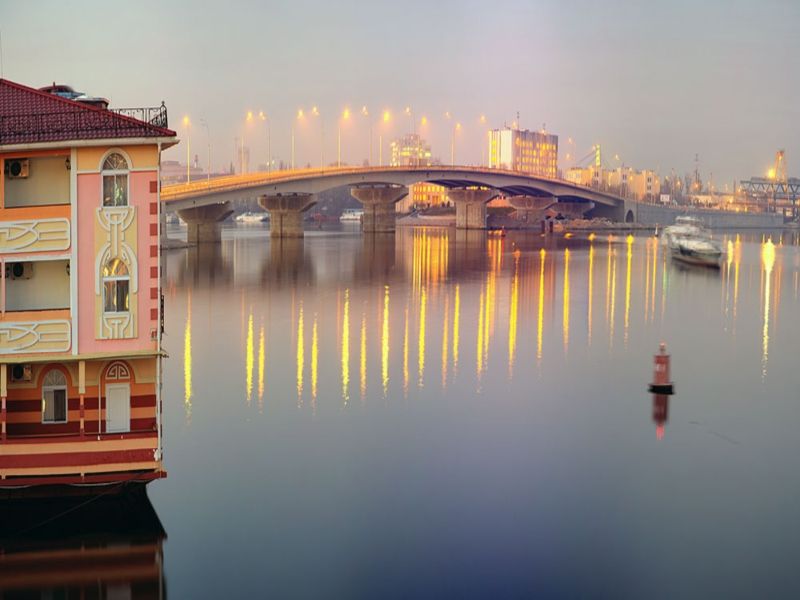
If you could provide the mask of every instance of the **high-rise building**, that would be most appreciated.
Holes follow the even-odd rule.
[[[0,80],[0,232],[0,257],[6,268],[0,287],[0,489],[53,485],[98,485],[125,482],[142,483],[164,476],[161,454],[161,416],[160,401],[163,307],[161,291],[159,167],[161,150],[177,144],[176,132],[168,129],[166,107],[110,111],[105,104],[88,104],[59,94]]]
[[[489,167],[493,168],[509,170],[545,177],[556,178],[558,174],[558,136],[541,131],[511,128],[490,130],[489,141]]]
[[[420,135],[411,133],[403,136],[394,140],[390,144],[390,166],[426,166],[431,164],[431,148]]]

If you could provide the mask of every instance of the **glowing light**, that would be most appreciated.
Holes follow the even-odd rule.
[[[424,286],[421,291],[419,315],[418,344],[418,383],[419,387],[423,387],[424,383],[425,352],[426,340],[426,318],[427,296],[427,290]]]
[[[304,116],[304,112],[302,108],[297,110],[297,119],[302,119]]]
[[[187,115],[183,117],[182,122],[183,126],[185,127],[189,127],[190,125],[190,119],[188,115]]]
[[[511,294],[509,313],[508,352],[508,375],[510,379],[513,375],[513,369],[514,365],[517,340],[518,312],[519,284],[519,254],[515,252],[515,263]]]
[[[544,283],[545,267],[546,251],[542,248],[540,251],[540,262],[539,285],[538,295],[537,318],[537,361],[541,360],[542,354],[543,332],[544,291]]]
[[[428,124],[428,120],[426,116],[422,116],[420,122],[422,126],[426,126]]]
[[[384,110],[383,114],[382,119],[384,123],[388,123],[389,122],[391,118],[391,114],[389,110]]]
[[[258,115],[260,120],[263,121],[267,120],[267,118],[264,112],[260,110]]]
[[[191,301],[191,290],[187,291],[187,316],[184,337],[184,403],[187,422],[191,420],[192,406],[192,359],[191,318],[192,314]]]
[[[304,344],[304,309],[301,301],[299,309],[297,332],[296,370],[296,384],[298,399],[298,407],[302,402],[302,397],[304,385],[304,363],[305,359]]]
[[[631,274],[632,252],[632,246],[634,239],[632,235],[628,235],[626,239],[627,249],[626,276],[625,308],[624,321],[624,340],[627,344],[628,334],[631,291]]]
[[[595,240],[596,238],[596,234],[593,232],[589,234],[588,239],[590,242]]]
[[[447,380],[448,352],[449,354],[449,296],[446,295],[443,320],[442,345],[441,361],[442,373],[442,389],[446,388]]]
[[[261,324],[259,332],[258,365],[258,393],[259,407],[263,410],[263,402],[265,386],[265,332],[263,324]]]
[[[762,267],[764,275],[764,309],[762,339],[762,378],[766,377],[769,347],[769,327],[770,315],[771,293],[771,277],[775,261],[775,247],[770,237],[762,246],[761,259],[762,257]]]
[[[483,351],[484,343],[483,339],[485,329],[484,325],[485,315],[485,299],[484,290],[482,289],[480,294],[479,305],[479,316],[477,334],[476,363],[476,376],[479,383],[481,379],[483,370]]]
[[[341,352],[341,367],[342,395],[343,403],[347,405],[349,398],[349,366],[350,362],[349,351],[350,344],[349,339],[350,330],[349,317],[349,289],[345,290],[343,313],[342,331]]]
[[[589,260],[588,269],[589,270],[588,277],[588,303],[587,326],[587,341],[589,346],[591,346],[592,330],[593,289],[594,249],[593,244],[590,244],[588,259]]]
[[[486,116],[483,114],[481,114],[479,118],[480,123],[485,124],[486,122]]]
[[[389,378],[389,286],[385,284],[384,291],[383,318],[382,323],[381,348],[382,380],[384,397],[387,397]]]
[[[564,249],[564,270],[562,320],[563,342],[565,354],[568,352],[569,337],[570,303],[569,261],[570,259],[570,253],[569,249]]]
[[[253,113],[252,111],[248,111],[246,117],[246,119],[248,122],[253,120]]]
[[[460,319],[460,286],[457,284],[455,288],[454,310],[453,329],[453,365],[454,377],[457,372],[459,356],[459,341]]]
[[[411,115],[411,108],[408,106],[406,106],[404,110],[404,113],[409,116]]]
[[[408,359],[409,355],[409,309],[406,305],[404,317],[404,328],[403,351],[403,382],[404,396],[407,396],[409,379]]]
[[[248,406],[251,402],[253,385],[254,348],[253,327],[253,320],[252,307],[248,319],[246,343],[246,395]]]
[[[320,114],[317,106],[315,105],[316,106],[312,106],[311,112],[313,116],[319,116],[319,114]]]
[[[351,113],[348,107],[343,110],[342,117],[345,121],[346,120],[350,119]]]
[[[317,390],[318,384],[318,327],[317,316],[315,312],[313,320],[312,329],[311,369],[311,385],[312,407],[312,411],[316,411]]]
[[[366,366],[367,362],[366,351],[366,314],[362,313],[361,327],[360,332],[360,392],[361,400],[364,401],[366,390]]]
[[[368,110],[366,106],[362,106],[361,113],[364,116],[369,116],[369,114]]]

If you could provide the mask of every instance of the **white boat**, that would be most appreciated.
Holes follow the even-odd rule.
[[[676,260],[689,264],[719,268],[723,253],[719,243],[707,237],[701,236],[682,236],[675,239],[674,246],[671,247],[672,257]]]
[[[340,222],[348,222],[361,221],[364,213],[363,209],[358,209],[348,208],[344,209],[340,217]]]
[[[234,220],[238,223],[247,224],[252,224],[259,223],[263,222],[268,219],[268,213],[262,212],[246,212],[236,216]]]
[[[709,234],[700,218],[696,217],[683,215],[677,217],[674,224],[663,229],[661,236],[662,244],[667,246],[671,249],[675,249],[677,240],[686,237],[698,237],[707,238]]]

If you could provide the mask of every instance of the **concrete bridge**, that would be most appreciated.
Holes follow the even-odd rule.
[[[562,212],[583,214],[588,211],[617,220],[633,220],[635,213],[628,209],[630,200],[560,180],[535,176],[513,171],[464,166],[398,167],[334,167],[236,175],[162,187],[161,199],[170,210],[175,210],[189,227],[189,241],[193,243],[219,241],[221,222],[232,213],[231,201],[255,199],[270,213],[271,237],[303,237],[302,214],[316,203],[319,192],[343,186],[350,186],[352,195],[364,206],[363,232],[393,232],[395,228],[395,203],[407,195],[409,185],[424,182],[440,185],[448,189],[448,196],[456,209],[456,226],[460,229],[483,229],[486,225],[486,204],[497,195],[505,195],[516,209],[538,212],[557,204]]]

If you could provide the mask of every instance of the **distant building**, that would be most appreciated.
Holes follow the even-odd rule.
[[[636,170],[630,167],[620,167],[616,169],[605,169],[595,166],[584,167],[574,167],[567,170],[564,178],[571,183],[618,194],[622,196],[639,200],[657,200],[661,192],[661,179],[654,170]]]
[[[163,160],[161,164],[161,179],[162,183],[182,183],[187,181],[187,169],[186,165],[174,160]],[[195,163],[189,168],[189,175],[192,182],[206,176],[206,172]]]
[[[505,128],[490,131],[489,140],[489,167],[493,168],[517,171],[533,175],[556,178],[558,174],[558,136],[543,131],[539,132],[525,129]]]
[[[394,140],[390,144],[390,166],[427,166],[431,164],[431,148],[420,135],[411,133],[403,136]]]
[[[409,191],[408,195],[396,204],[396,212],[406,213],[414,209],[442,206],[448,204],[447,190],[445,187],[427,182],[420,182],[409,186]]]

